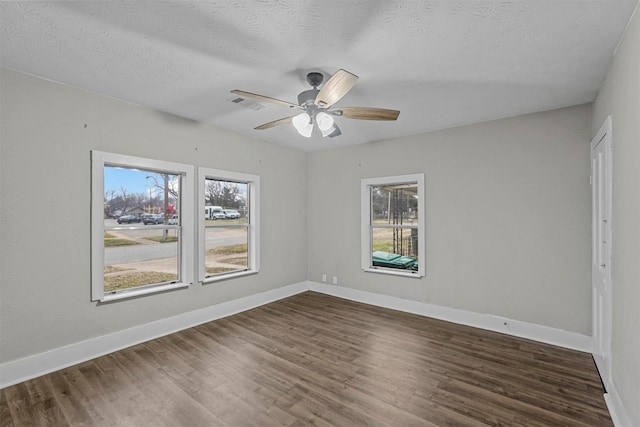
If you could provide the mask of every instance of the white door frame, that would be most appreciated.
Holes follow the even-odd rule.
[[[593,356],[605,388],[609,392],[611,383],[611,344],[612,322],[612,293],[611,270],[612,226],[611,222],[612,204],[612,119],[609,115],[591,142],[592,223],[592,318]]]

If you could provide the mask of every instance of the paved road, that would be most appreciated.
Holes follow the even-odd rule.
[[[177,243],[172,243],[141,245],[122,246],[105,248],[105,265],[122,264],[122,263],[144,261],[148,260],[175,257],[177,253]]]
[[[105,248],[105,265],[120,264],[130,262],[134,262],[175,257],[177,253],[177,243],[157,243],[112,247]],[[214,238],[208,232],[206,241],[207,247],[236,245],[246,243],[246,234],[238,230],[220,230]]]

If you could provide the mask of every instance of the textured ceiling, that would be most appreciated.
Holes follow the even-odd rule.
[[[368,142],[483,121],[591,102],[606,74],[611,57],[638,0],[395,1],[333,0],[227,0],[219,1],[65,1],[37,2],[4,1],[0,3],[1,66],[82,88],[294,148],[310,151]],[[231,89],[241,89],[297,103],[297,93],[310,88],[305,81],[307,71],[321,71],[328,77],[340,67],[360,76],[358,83],[336,106],[369,106],[402,110],[397,122],[374,122],[337,118],[343,134],[338,138],[302,137],[288,124],[259,132],[253,127],[292,114],[284,107],[270,104],[258,111],[229,102]]]

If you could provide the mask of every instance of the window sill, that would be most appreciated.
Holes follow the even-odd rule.
[[[381,268],[363,268],[364,272],[384,274],[398,276],[413,278],[418,279],[425,276],[425,274],[418,271],[414,272]]]
[[[259,270],[245,270],[241,271],[225,274],[209,277],[202,281],[202,284],[205,285],[211,283],[227,280],[240,277],[251,275],[259,273]]]
[[[187,283],[179,282],[177,283],[173,283],[155,286],[142,289],[134,289],[111,294],[104,295],[102,299],[99,300],[100,303],[107,303],[147,295],[165,292],[173,290],[186,288],[190,285]]]

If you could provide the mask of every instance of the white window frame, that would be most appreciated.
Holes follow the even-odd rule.
[[[198,213],[199,243],[198,247],[199,269],[199,281],[204,284],[221,281],[253,274],[257,274],[260,270],[260,176],[223,170],[200,167],[198,171],[198,196],[199,204]],[[206,204],[205,189],[207,179],[244,183],[248,185],[249,222],[247,226],[248,234],[248,265],[246,270],[218,274],[214,276],[206,277],[205,264],[205,208]]]
[[[361,179],[361,264],[363,271],[377,273],[417,278],[423,277],[426,273],[425,238],[425,222],[424,173],[413,174],[393,176]],[[417,183],[418,209],[418,271],[412,271],[380,267],[374,267],[372,263],[372,234],[373,228],[372,224],[371,201],[371,187],[385,185],[411,184],[409,183]]]
[[[193,183],[194,167],[189,165],[98,151],[93,150],[91,154],[92,171],[91,198],[91,249],[92,253],[91,268],[91,301],[108,302],[162,292],[187,287],[193,283],[193,249],[194,245],[193,220],[194,216],[193,209]],[[105,294],[104,288],[104,166],[119,166],[132,169],[142,169],[173,174],[182,175],[180,211],[181,223],[181,237],[178,252],[180,281],[174,283],[153,285],[112,293]]]

